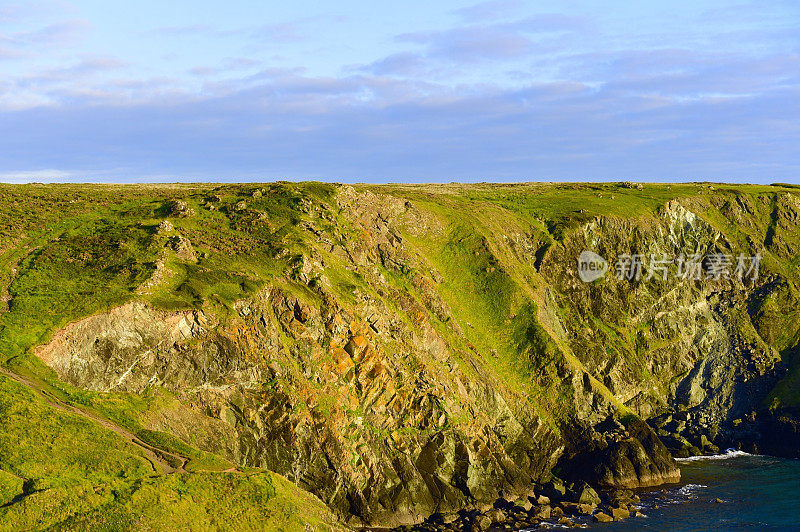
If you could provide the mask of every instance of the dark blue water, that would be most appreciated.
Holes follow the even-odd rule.
[[[752,530],[800,530],[800,461],[735,453],[724,458],[681,460],[682,481],[680,485],[638,493],[642,499],[642,510],[647,517],[636,517],[625,521],[607,524],[590,524],[591,528],[612,531],[654,530],[685,531]]]

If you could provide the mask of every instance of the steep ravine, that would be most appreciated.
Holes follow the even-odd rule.
[[[800,326],[793,266],[798,250],[797,224],[800,207],[796,196],[725,195],[669,201],[642,217],[598,216],[561,228],[524,213],[486,206],[494,216],[464,220],[459,204],[446,194],[430,196],[340,187],[334,205],[306,204],[305,240],[275,254],[294,254],[290,268],[226,310],[210,305],[183,311],[160,310],[143,298],[68,325],[35,353],[66,382],[91,391],[141,393],[149,387],[163,387],[180,402],[151,416],[148,428],[165,431],[243,466],[263,467],[281,474],[322,499],[351,525],[395,526],[418,523],[435,513],[446,515],[466,509],[488,510],[500,496],[509,501],[533,495],[555,475],[571,480],[585,480],[597,488],[629,488],[677,481],[680,473],[666,448],[679,456],[735,446],[789,455],[798,453],[796,417],[788,405],[768,403],[795,354]],[[582,283],[576,273],[576,259],[586,249],[610,260],[624,253],[665,256],[718,253],[764,256],[758,279],[618,280],[611,271],[598,282]]]

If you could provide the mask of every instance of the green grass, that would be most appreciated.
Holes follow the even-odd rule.
[[[67,489],[55,489],[34,493],[5,511],[0,509],[0,530],[40,529],[61,530],[123,531],[156,530],[262,530],[279,531],[312,530],[318,531],[341,530],[334,518],[320,502],[273,473],[263,472],[246,475],[227,473],[178,475],[155,478],[144,478],[132,484],[117,483],[94,486],[86,485]]]
[[[163,450],[177,453],[190,459],[186,466],[188,471],[223,471],[235,467],[232,463],[222,458],[211,453],[205,452],[195,449],[178,438],[168,433],[147,429],[141,429],[135,433],[142,441]]]
[[[15,503],[0,509],[0,530],[15,530],[53,528],[60,530],[258,530],[297,530],[309,525],[314,530],[331,530],[337,522],[322,503],[276,475],[268,472],[175,474],[167,477],[153,477],[153,469],[137,448],[112,432],[89,420],[51,407],[36,393],[4,376],[0,376],[0,418],[4,421],[0,435],[0,506],[23,494],[23,479],[27,479],[24,495]],[[176,451],[190,457],[188,471],[228,469],[232,464],[214,455],[196,450],[171,435],[155,431],[140,430],[137,435],[145,441],[166,450]]]
[[[15,498],[23,493],[23,479],[11,473],[1,470],[0,471],[0,507],[12,502]]]
[[[37,489],[92,482],[107,482],[113,479],[138,477],[152,474],[152,467],[133,445],[126,443],[111,432],[77,415],[60,411],[49,406],[36,394],[20,384],[0,375],[0,417],[4,419],[3,430],[0,434],[0,469],[23,478],[35,480]]]

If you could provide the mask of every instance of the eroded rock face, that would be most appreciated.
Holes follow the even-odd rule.
[[[548,473],[559,452],[559,441],[545,425],[499,383],[468,376],[447,360],[444,341],[431,329],[421,337],[406,330],[385,310],[378,320],[374,301],[366,307],[374,323],[357,318],[331,301],[320,310],[276,289],[267,289],[254,300],[239,302],[234,320],[216,324],[202,312],[165,313],[137,302],[73,324],[59,334],[37,354],[67,382],[91,390],[140,392],[150,386],[164,386],[191,408],[167,409],[153,421],[152,428],[167,430],[245,465],[265,467],[282,474],[326,500],[343,515],[365,522],[391,525],[418,522],[437,511],[453,512],[469,505],[491,504],[501,492],[524,494]],[[384,351],[384,339],[402,343],[422,358],[393,355]],[[291,348],[281,341],[280,334],[292,338]],[[451,421],[458,417],[466,419],[464,426]]]
[[[60,378],[82,388],[99,391],[122,391],[141,392],[149,386],[159,386],[165,383],[181,383],[198,386],[206,382],[216,382],[225,377],[242,382],[258,375],[255,368],[247,368],[241,371],[233,367],[229,358],[218,354],[224,347],[218,344],[203,345],[203,349],[178,349],[189,340],[202,335],[209,323],[205,315],[199,311],[176,313],[154,311],[143,303],[137,302],[114,309],[110,312],[79,321],[56,334],[50,343],[37,350],[37,355],[57,372]]]

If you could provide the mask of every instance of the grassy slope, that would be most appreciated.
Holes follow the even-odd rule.
[[[136,297],[136,288],[151,275],[167,237],[153,231],[163,215],[164,203],[172,197],[189,198],[194,205],[209,193],[191,186],[160,187],[157,192],[149,187],[64,186],[0,186],[0,197],[4,206],[0,213],[0,290],[10,298],[9,309],[0,315],[0,357],[8,367],[34,381],[60,400],[95,411],[136,433],[144,442],[191,457],[186,470],[223,470],[232,465],[220,458],[197,450],[169,435],[143,429],[147,413],[172,401],[167,392],[158,389],[146,395],[104,394],[76,390],[61,382],[28,351],[46,340],[54,331],[72,321],[108,309]],[[53,526],[66,529],[144,529],[165,527],[179,529],[246,529],[295,530],[307,524],[318,530],[330,529],[336,523],[322,503],[273,473],[196,473],[154,477],[153,469],[137,448],[92,421],[54,409],[36,393],[10,379],[0,375],[0,506],[16,501],[0,508],[0,530],[38,529]],[[258,253],[253,241],[269,245],[270,235],[257,235],[226,224],[213,225],[226,217],[218,215],[209,220],[173,219],[174,223],[217,254],[201,268],[175,261],[172,290],[162,290],[148,296],[155,305],[170,308],[188,308],[203,300],[222,308],[258,288],[270,276],[273,264]],[[278,202],[271,202],[271,220],[282,220],[294,211],[288,204],[299,201],[298,194],[287,194]],[[221,209],[227,209],[225,200],[235,201],[222,190]]]
[[[298,226],[305,218],[306,198],[332,206],[334,187],[317,183],[257,185],[91,186],[66,185],[0,186],[0,293],[10,296],[10,308],[0,316],[0,362],[40,382],[62,400],[86,406],[167,449],[181,450],[207,466],[220,463],[168,435],[143,433],[142,419],[173,399],[162,389],[143,396],[93,393],[71,389],[28,353],[66,323],[140,297],[166,310],[203,306],[224,314],[233,302],[272,282],[284,283],[282,272],[299,266],[299,252],[314,245]],[[703,204],[709,196],[734,192],[757,196],[791,189],[763,186],[739,186],[711,192],[707,185],[646,185],[640,190],[609,184],[495,186],[479,185],[369,186],[374,192],[395,194],[412,200],[419,209],[437,214],[446,224],[442,236],[407,235],[408,242],[445,278],[439,290],[452,309],[467,338],[467,345],[451,337],[458,348],[476,351],[517,391],[527,396],[545,420],[557,417],[565,390],[551,386],[557,379],[552,361],[570,355],[556,333],[543,330],[538,314],[545,287],[530,261],[520,261],[500,235],[512,227],[545,243],[558,239],[594,216],[646,217],[672,198],[686,198]],[[255,492],[227,474],[151,479],[145,461],[116,436],[91,423],[58,414],[11,381],[0,379],[0,401],[9,439],[0,469],[0,500],[12,498],[21,488],[21,476],[49,488],[5,509],[6,522],[33,523],[49,514],[76,527],[86,524],[68,516],[102,511],[122,523],[131,523],[131,516],[143,512],[147,521],[162,519],[152,503],[157,500],[181,515],[196,516],[205,527],[214,528],[213,516],[204,515],[204,503],[235,492],[243,516],[266,498],[279,507],[292,489],[274,477],[262,475],[262,490]],[[169,218],[205,257],[197,264],[180,260],[164,247],[168,237],[154,230],[167,215],[167,202],[176,198],[186,200],[196,216]],[[346,269],[333,267],[326,274],[344,299],[363,281]],[[151,275],[159,258],[166,259],[166,282],[144,295],[136,295],[136,288]],[[702,214],[733,240],[747,237],[710,210]],[[799,363],[781,390],[784,405],[797,399],[792,379],[800,379]],[[298,286],[284,286],[301,297],[313,297]],[[408,280],[394,276],[396,286],[408,287]],[[34,431],[27,431],[32,419],[42,419]],[[32,410],[24,416],[12,414],[23,407]],[[322,510],[310,503],[309,516]],[[247,211],[235,208],[240,201],[247,202]],[[330,222],[346,232],[341,219]],[[797,264],[786,272],[795,277]],[[189,492],[193,503],[181,498]],[[262,187],[264,195],[252,193]]]

